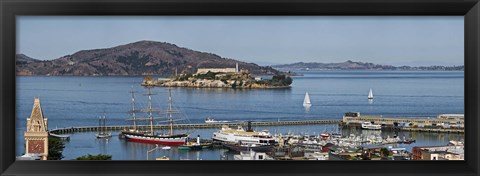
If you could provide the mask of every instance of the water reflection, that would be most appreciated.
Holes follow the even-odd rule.
[[[311,106],[304,106],[305,113],[309,113],[310,111]]]

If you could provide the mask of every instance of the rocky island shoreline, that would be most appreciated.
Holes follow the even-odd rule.
[[[238,65],[237,68],[228,68],[220,69],[216,68],[204,69],[199,69],[196,74],[183,73],[179,75],[174,75],[167,78],[163,78],[155,79],[151,76],[145,76],[141,86],[173,87],[207,88],[226,88],[249,89],[262,89],[285,88],[289,88],[293,80],[289,76],[281,74],[272,76],[271,79],[264,79],[259,76],[255,77],[246,70],[238,71]],[[227,70],[233,70],[231,71],[225,71]]]

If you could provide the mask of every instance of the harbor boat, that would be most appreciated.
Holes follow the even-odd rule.
[[[203,148],[200,144],[193,142],[188,142],[187,144],[183,145],[179,145],[178,148],[180,150],[201,150]]]
[[[331,135],[329,133],[323,132],[325,133],[321,133],[320,136],[321,139],[328,139]]]
[[[417,141],[413,139],[405,139],[401,142],[404,144],[411,144]]]
[[[210,143],[201,143],[200,141],[200,137],[198,134],[196,141],[197,142],[188,142],[184,145],[182,145],[178,146],[178,149],[181,150],[200,150],[204,148],[208,148],[212,146],[212,144]]]
[[[342,134],[338,133],[332,133],[331,136],[333,139],[337,139],[342,138]]]
[[[241,151],[240,154],[236,155],[234,155],[234,160],[274,160],[274,159],[265,153],[261,152],[256,152],[252,150],[248,150],[250,151]]]
[[[172,148],[169,146],[165,146],[161,148],[164,150],[170,150]]]
[[[210,117],[206,118],[205,123],[226,123],[230,121],[219,121],[212,118],[208,118]]]
[[[223,125],[221,130],[214,132],[212,138],[214,141],[218,141],[230,143],[256,144],[264,145],[268,145],[275,144],[275,140],[268,130],[265,130],[257,132],[252,130],[251,126],[251,122],[248,122],[247,130],[245,130],[240,126],[239,125],[237,129],[233,129],[225,125]]]
[[[251,150],[257,152],[269,152],[273,149],[274,145],[270,145],[252,144],[234,143],[225,143],[224,145],[227,149],[239,152],[245,151],[249,151]]]
[[[155,95],[151,91],[151,87],[147,87],[149,91],[144,95],[148,96],[148,109],[136,110],[135,107],[135,95],[133,90],[131,91],[132,95],[132,109],[130,112],[132,113],[133,119],[129,119],[134,121],[133,129],[124,129],[121,133],[127,141],[146,143],[151,143],[163,145],[182,145],[186,144],[189,134],[190,133],[186,133],[174,134],[173,127],[173,122],[178,120],[173,120],[172,114],[177,112],[172,109],[172,102],[171,89],[168,89],[169,95],[168,104],[169,102],[168,110],[166,111],[169,115],[168,121],[163,121],[169,123],[169,133],[159,134],[155,133],[153,129],[153,120],[159,118],[154,118],[153,115],[154,112],[161,112],[158,110],[152,108],[152,95]],[[148,120],[150,123],[149,128],[150,126],[150,131],[142,131],[137,129],[136,120]],[[142,119],[136,117],[136,112],[147,112],[149,117]]]
[[[381,125],[375,124],[370,123],[372,122],[364,122],[361,124],[361,128],[363,129],[374,130],[381,130]]]
[[[99,128],[100,132],[96,134],[96,137],[99,138],[108,138],[112,136],[112,134],[108,132],[106,132],[106,118],[104,113],[103,118],[101,115],[99,118]]]
[[[312,106],[309,96],[308,92],[306,92],[304,99],[303,106],[306,108],[308,108]]]
[[[369,100],[374,98],[373,95],[372,89],[369,90],[368,98]]]

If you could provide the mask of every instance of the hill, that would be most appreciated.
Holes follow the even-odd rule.
[[[17,74],[28,73],[32,75],[64,75],[87,76],[124,75],[168,75],[185,72],[188,73],[195,73],[198,68],[234,68],[237,62],[240,69],[246,69],[255,74],[272,74],[270,75],[280,74],[280,72],[270,67],[265,67],[252,63],[248,63],[232,59],[223,58],[215,54],[196,51],[187,48],[179,47],[173,44],[162,42],[146,41],[137,42],[104,49],[82,50],[70,55],[67,55],[57,59],[45,61],[37,60],[21,54],[16,54],[16,68]]]
[[[322,63],[312,62],[308,63],[300,62],[289,64],[276,65],[272,65],[273,68],[285,71],[294,70],[436,70],[440,71],[447,70],[445,71],[456,70],[460,71],[464,70],[464,66],[422,66],[418,67],[406,66],[398,66],[400,67],[389,65],[382,65],[364,62],[356,62],[349,60],[339,63]]]

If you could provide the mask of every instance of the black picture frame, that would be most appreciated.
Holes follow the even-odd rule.
[[[479,133],[479,76],[480,40],[479,36],[480,28],[480,5],[478,0],[137,0],[0,0],[1,25],[0,34],[1,43],[0,50],[0,65],[1,69],[0,92],[1,105],[0,130],[1,141],[0,146],[0,172],[4,175],[248,175],[354,175],[358,176],[369,175],[433,175],[437,176],[450,175],[474,176],[479,174],[479,150],[480,146]],[[15,41],[15,19],[16,15],[236,15],[371,15],[417,15],[421,16],[430,15],[455,15],[464,16],[465,20],[465,133],[465,161],[334,161],[313,162],[309,161],[256,161],[168,161],[164,162],[140,161],[15,161],[15,154]]]

